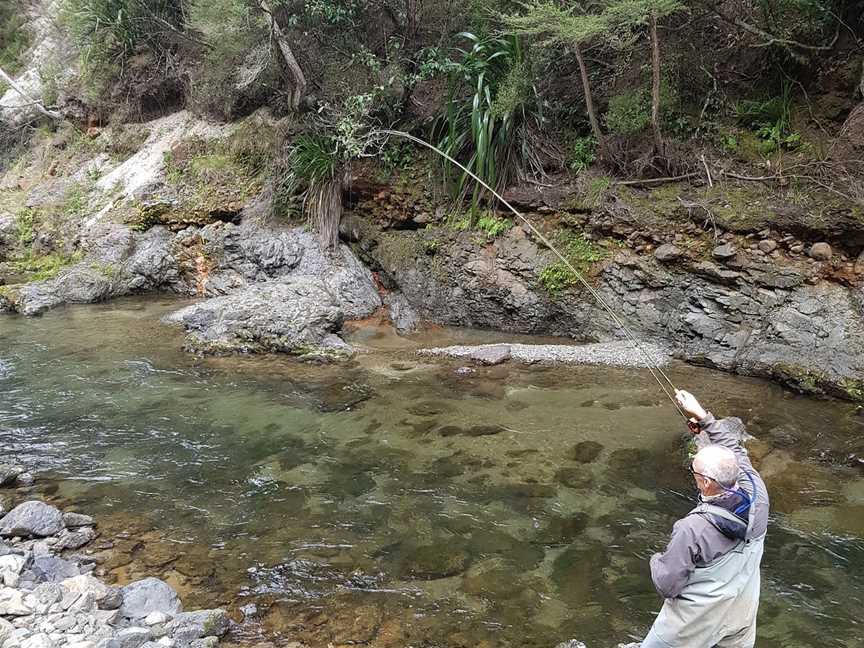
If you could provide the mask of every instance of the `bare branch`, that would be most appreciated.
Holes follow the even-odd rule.
[[[19,107],[34,106],[40,114],[55,120],[63,120],[62,116],[58,112],[46,109],[42,102],[34,99],[27,94],[1,67],[0,70],[0,78],[7,83],[10,87],[27,100],[28,103]],[[17,108],[20,106],[1,106],[8,109],[11,108]]]

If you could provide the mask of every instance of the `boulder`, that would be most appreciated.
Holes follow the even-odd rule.
[[[33,610],[23,601],[23,594],[20,590],[4,587],[0,591],[0,616],[26,616],[32,614]]]
[[[116,588],[110,587],[90,575],[81,575],[63,580],[60,584],[65,593],[76,594],[83,596],[87,595],[91,595],[98,608],[103,610],[116,609],[122,602],[122,597],[117,595],[119,590]]]
[[[151,639],[151,634],[149,629],[141,627],[125,628],[119,631],[111,642],[111,648],[139,648],[144,644]]]
[[[399,334],[411,333],[417,329],[420,319],[416,311],[403,294],[399,292],[389,294],[385,301],[389,308],[389,316],[394,327]]]
[[[39,501],[31,501],[20,504],[0,520],[0,536],[9,537],[15,536],[26,537],[44,537],[57,534],[64,528],[63,524],[62,513],[54,507]]]
[[[11,638],[13,633],[15,629],[14,625],[8,621],[0,617],[0,646],[4,646],[6,641]]]
[[[144,619],[152,612],[162,612],[169,615],[175,616],[182,611],[182,606],[176,593],[167,583],[156,578],[150,577],[129,584],[122,588],[123,600],[120,612],[123,617],[131,619]]]
[[[655,259],[660,262],[665,263],[673,262],[682,256],[681,250],[673,244],[666,243],[660,246],[655,250],[654,255]]]
[[[213,609],[211,610],[203,610],[178,614],[168,626],[168,633],[176,639],[183,641],[189,641],[206,637],[222,637],[228,630],[231,623],[225,609]]]
[[[833,252],[830,244],[823,242],[818,242],[813,244],[808,253],[809,256],[815,260],[820,261],[827,261],[831,259]]]
[[[18,476],[25,472],[22,466],[11,464],[0,464],[0,487],[5,487],[14,485]]]
[[[29,571],[35,583],[58,583],[81,574],[76,564],[51,555],[44,555],[35,557]]]
[[[351,354],[344,342],[332,335],[341,327],[343,313],[333,295],[322,282],[309,276],[281,283],[273,282],[250,286],[226,296],[214,298],[182,309],[166,317],[165,322],[182,324],[187,332],[187,348],[192,351],[206,353],[224,353],[228,352],[257,353],[278,352],[296,355],[321,355],[343,356]]]
[[[53,547],[54,551],[60,551],[70,549],[79,549],[95,539],[96,535],[95,531],[90,527],[82,527],[73,531],[63,530],[58,537],[57,542]]]

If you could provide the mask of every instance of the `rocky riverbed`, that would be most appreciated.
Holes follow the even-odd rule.
[[[177,593],[169,584],[157,578],[149,577],[118,587],[107,585],[93,575],[98,562],[88,547],[98,536],[96,520],[87,515],[70,511],[64,512],[40,500],[26,500],[6,512],[0,495],[0,644],[0,648],[213,648],[229,630],[230,621],[224,609],[216,609],[185,612]],[[2,465],[0,476],[24,472],[14,466]]]

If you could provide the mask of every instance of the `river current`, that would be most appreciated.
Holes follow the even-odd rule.
[[[591,367],[553,368],[507,365],[460,371],[460,364],[419,359],[413,351],[420,346],[514,339],[488,332],[437,330],[404,339],[373,323],[358,328],[349,340],[367,350],[348,365],[308,366],[280,357],[197,358],[181,351],[182,335],[158,321],[179,303],[163,299],[140,299],[60,309],[37,319],[0,317],[0,459],[22,463],[38,473],[44,489],[100,519],[122,512],[140,519],[168,546],[199,555],[209,567],[187,594],[240,605],[256,604],[259,627],[325,645],[363,641],[372,646],[501,646],[550,648],[571,637],[597,648],[635,639],[647,630],[661,602],[652,588],[647,563],[652,552],[662,550],[674,521],[689,509],[695,492],[685,467],[682,422],[646,371]],[[864,646],[864,471],[855,458],[864,456],[864,420],[850,404],[799,397],[765,382],[677,364],[669,373],[677,385],[690,389],[719,416],[739,415],[756,438],[750,448],[769,486],[773,509],[764,559],[758,647]],[[189,578],[167,556],[159,571],[181,586]]]

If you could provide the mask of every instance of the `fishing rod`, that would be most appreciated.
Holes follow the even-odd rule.
[[[647,361],[647,366],[652,376],[683,418],[688,422],[688,417],[677,402],[674,395],[678,390],[658,363],[642,345],[630,329],[618,316],[602,296],[552,243],[533,225],[531,221],[517,210],[497,192],[478,176],[448,154],[428,142],[406,132],[387,129],[374,131],[381,134],[397,136],[414,142],[435,152],[462,170],[492,194],[521,220],[544,245],[568,268],[622,331],[628,339]]]

